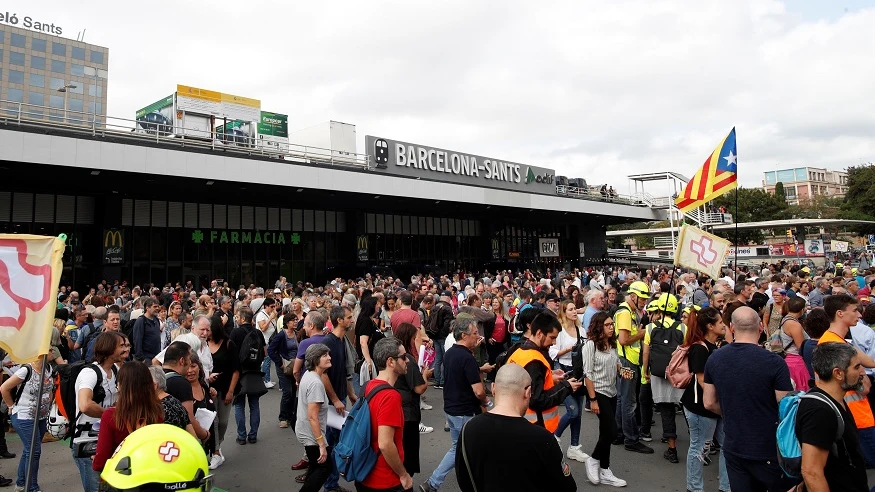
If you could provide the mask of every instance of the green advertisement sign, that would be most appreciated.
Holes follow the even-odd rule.
[[[261,119],[258,123],[258,134],[262,135],[288,138],[288,115],[261,111]]]
[[[136,118],[139,119],[148,114],[156,111],[161,112],[161,110],[168,107],[172,107],[173,103],[173,95],[170,95],[137,111],[136,114]]]

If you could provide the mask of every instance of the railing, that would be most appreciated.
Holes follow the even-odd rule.
[[[701,212],[698,208],[685,214],[686,216],[699,223],[704,225],[725,224],[733,223],[733,217],[731,214],[715,212]]]
[[[653,239],[654,247],[659,248],[676,248],[677,239],[676,237],[668,236],[654,236]]]
[[[153,142],[162,145],[196,148],[252,156],[261,156],[298,162],[370,168],[370,161],[368,155],[344,153],[334,150],[291,143],[266,142],[260,139],[235,133],[227,133],[167,124],[160,122],[111,117],[106,115],[35,105],[19,102],[0,100],[0,124],[17,125],[24,127],[57,128],[76,133],[103,137],[107,136]]]
[[[600,187],[579,187],[564,185],[556,185],[556,191],[557,195],[573,198],[600,201],[611,203],[617,203],[626,205],[641,206],[645,207],[649,205],[640,199],[633,196],[621,195],[614,193],[602,192]]]

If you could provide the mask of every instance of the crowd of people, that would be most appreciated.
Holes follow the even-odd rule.
[[[35,425],[39,436],[72,437],[72,456],[85,491],[134,488],[129,476],[107,468],[120,444],[142,427],[174,428],[190,437],[204,453],[204,461],[191,462],[187,482],[203,487],[226,459],[222,450],[233,408],[237,445],[257,445],[263,417],[275,412],[271,425],[292,430],[305,451],[293,468],[303,491],[343,491],[334,453],[342,431],[328,424],[328,412],[344,415],[361,399],[371,408],[371,445],[379,454],[370,473],[354,483],[357,490],[439,490],[453,469],[463,490],[576,490],[577,484],[566,459],[582,462],[590,483],[621,487],[628,483],[610,470],[612,448],[652,455],[654,412],[660,415],[665,461],[686,464],[686,490],[704,491],[703,469],[719,453],[719,490],[786,490],[798,483],[777,465],[775,437],[781,399],[793,390],[825,394],[839,409],[844,425],[821,425],[831,410],[810,398],[800,403],[797,434],[802,446],[802,478],[811,491],[826,482],[834,490],[867,490],[865,467],[875,464],[875,418],[867,395],[875,372],[875,306],[870,305],[875,269],[858,270],[836,265],[830,270],[778,263],[754,270],[742,266],[715,280],[669,267],[649,270],[610,268],[417,275],[407,281],[379,276],[334,280],[318,286],[279,278],[273,287],[183,284],[141,287],[103,281],[84,296],[67,287],[60,288],[50,354],[44,368],[40,361],[15,367],[0,388],[8,417],[26,445],[14,484],[23,491],[28,460],[34,461],[30,491],[38,490],[40,442],[29,442]],[[444,430],[450,433],[451,447],[431,471],[419,459],[420,438],[434,430],[421,422],[428,390],[443,392]],[[519,446],[540,450],[530,464],[531,478],[509,475],[495,463],[512,459]],[[65,427],[51,388],[65,383],[56,374],[72,376],[76,404]],[[676,385],[670,367],[678,351],[685,352],[690,382]],[[582,436],[582,416],[589,411],[598,418],[598,436]],[[277,385],[282,394],[278,408],[262,408],[260,398]],[[678,450],[678,413],[685,417],[689,449]],[[416,486],[413,475],[427,471],[432,472]],[[559,444],[567,430],[570,436],[564,453]],[[2,442],[0,458],[14,458]],[[39,375],[48,389],[39,395]],[[138,486],[161,479],[153,474]],[[829,342],[855,349],[835,349]]]

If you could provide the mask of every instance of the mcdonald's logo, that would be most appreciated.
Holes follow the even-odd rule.
[[[357,239],[357,249],[362,250],[368,250],[368,237],[366,236],[358,236]]]
[[[105,235],[104,246],[107,247],[112,246],[116,246],[123,247],[123,239],[122,232],[118,230],[108,230]]]

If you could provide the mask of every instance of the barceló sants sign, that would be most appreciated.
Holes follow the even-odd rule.
[[[36,20],[29,16],[25,16],[20,19],[16,13],[0,12],[0,22],[15,26],[19,26],[37,31],[49,34],[60,35],[63,33],[61,26],[56,25],[53,23],[44,22]]]

